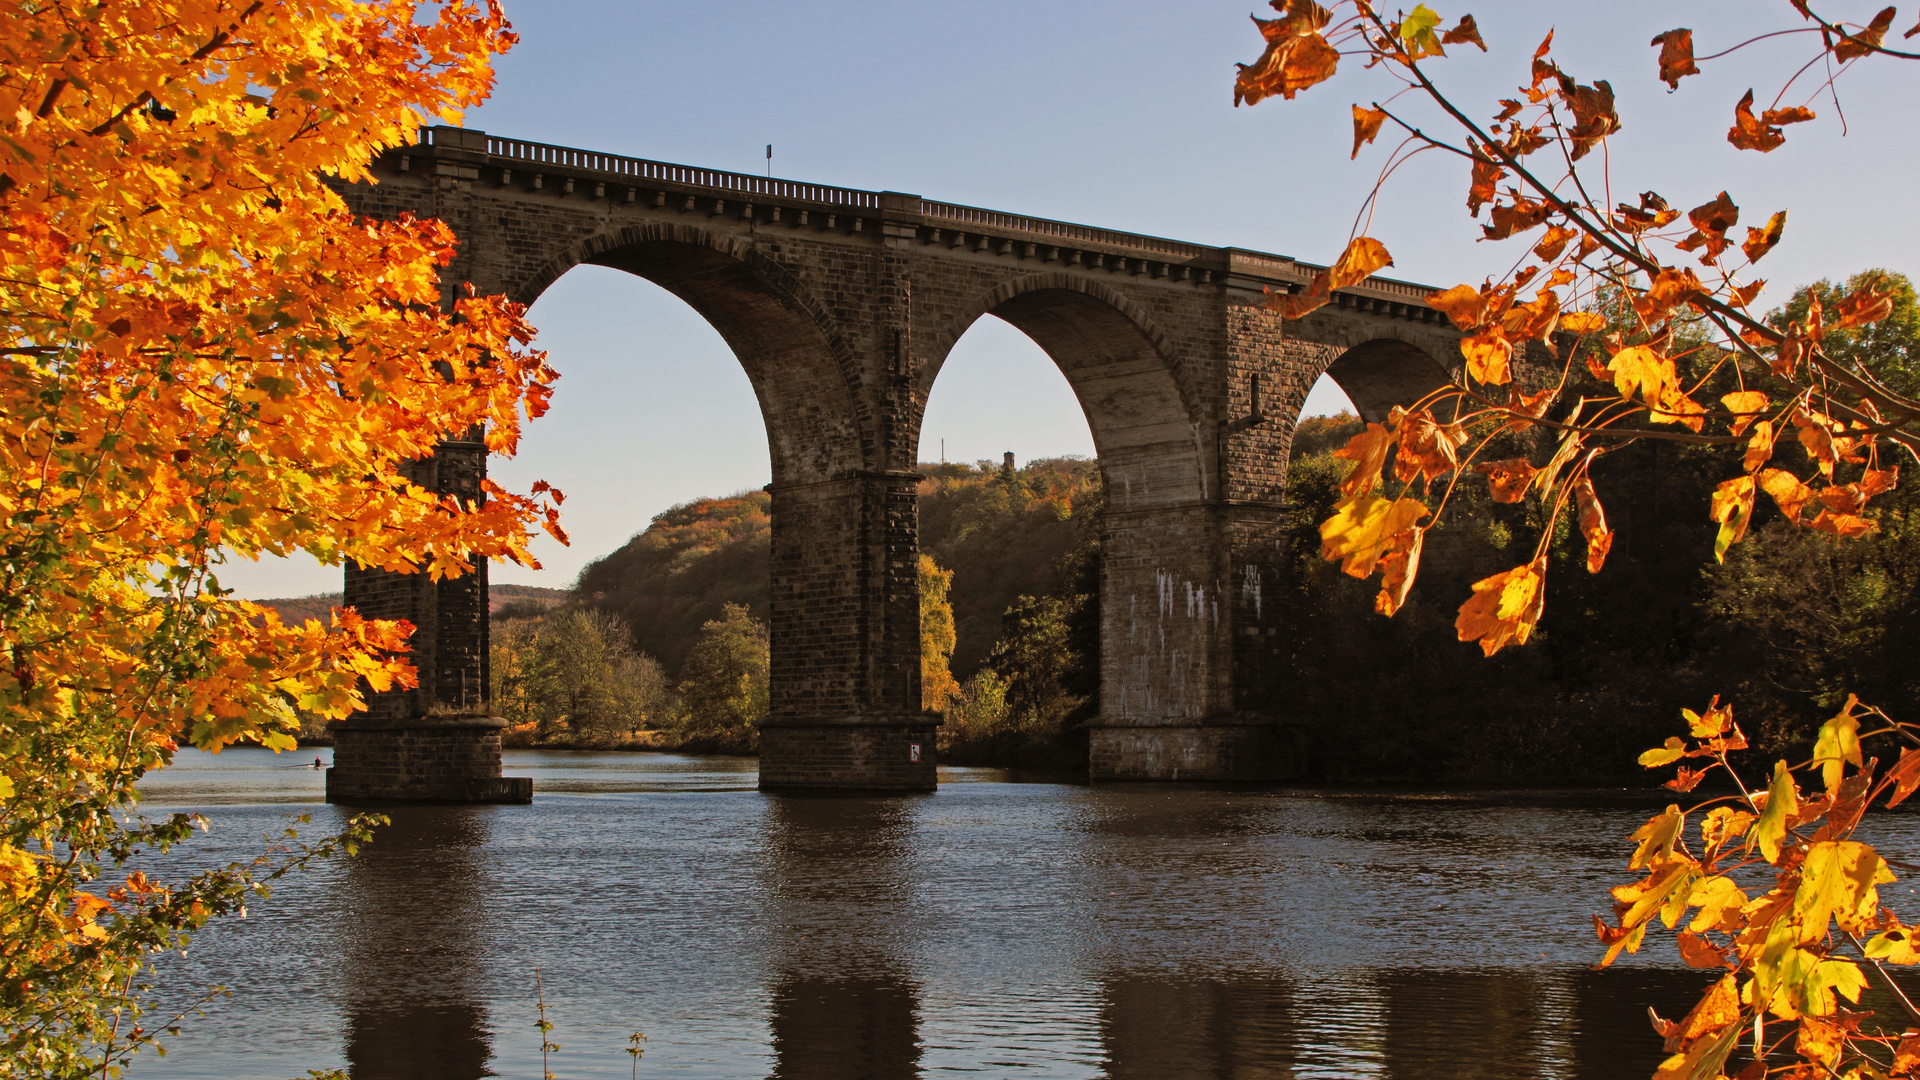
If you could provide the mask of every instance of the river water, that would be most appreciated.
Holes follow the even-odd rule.
[[[943,769],[936,795],[799,799],[758,794],[752,759],[508,751],[506,773],[536,778],[532,806],[402,808],[363,855],[294,878],[242,920],[221,923],[161,965],[162,1001],[180,1002],[210,984],[233,992],[188,1019],[164,1060],[142,1055],[133,1080],[289,1077],[344,1067],[358,1080],[540,1076],[535,968],[561,1050],[549,1062],[557,1077],[630,1077],[627,1035],[648,1034],[640,1076],[880,1080],[919,1076],[1213,1078],[1635,1077],[1649,1075],[1662,1056],[1645,1008],[1677,1017],[1712,977],[1680,968],[1668,940],[1601,973],[1589,913],[1607,910],[1606,888],[1625,879],[1623,838],[1647,817],[1646,804],[1599,793],[1555,796],[1011,782],[995,770]],[[243,748],[215,756],[190,751],[145,783],[147,813],[199,808],[214,825],[179,857],[178,868],[247,857],[293,813],[312,813],[315,832],[338,827],[340,811],[321,804],[322,775],[290,756]]]

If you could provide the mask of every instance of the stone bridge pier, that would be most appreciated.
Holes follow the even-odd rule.
[[[529,303],[574,265],[604,265],[646,278],[680,297],[715,327],[750,377],[763,415],[772,463],[771,713],[762,722],[761,787],[778,790],[932,790],[937,718],[919,710],[916,466],[922,409],[951,347],[977,319],[992,314],[1023,330],[1061,369],[1086,413],[1106,482],[1100,711],[1090,733],[1093,780],[1265,779],[1296,775],[1303,764],[1288,712],[1278,584],[1288,525],[1282,514],[1288,444],[1305,395],[1322,372],[1332,374],[1370,419],[1444,381],[1459,335],[1421,300],[1427,288],[1378,278],[1337,294],[1337,303],[1289,325],[1258,306],[1268,290],[1300,290],[1318,268],[1289,259],[934,202],[915,195],[834,188],[567,149],[444,127],[377,162],[378,183],[345,190],[355,212],[381,218],[407,212],[446,220],[461,244],[445,281]],[[368,614],[414,618],[421,690],[384,699],[341,734],[369,728],[381,754],[408,760],[467,735],[435,735],[427,721],[487,720],[485,575],[444,583],[357,570],[348,574],[347,600]],[[329,791],[449,798],[452,762],[407,772],[348,755],[343,742]],[[476,483],[485,459],[467,442],[446,444],[433,483]],[[474,797],[497,797],[480,776],[463,777]]]

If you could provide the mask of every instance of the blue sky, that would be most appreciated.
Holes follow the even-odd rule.
[[[931,198],[1326,262],[1338,253],[1387,153],[1383,144],[1350,161],[1349,105],[1390,94],[1386,81],[1353,65],[1293,102],[1231,107],[1233,62],[1253,60],[1261,47],[1244,0],[1010,0],[696,4],[624,0],[506,0],[522,43],[499,63],[495,99],[469,116],[467,125],[512,137],[708,167],[759,172],[771,142],[775,175],[844,186],[914,192]],[[1785,0],[1576,3],[1506,0],[1463,7],[1434,4],[1449,21],[1472,10],[1493,52],[1454,49],[1437,70],[1476,115],[1523,79],[1534,45],[1554,27],[1557,60],[1583,81],[1611,80],[1624,127],[1609,143],[1616,201],[1654,186],[1677,207],[1704,203],[1725,187],[1755,225],[1775,209],[1791,209],[1785,243],[1762,264],[1773,282],[1762,301],[1783,301],[1794,285],[1878,265],[1915,275],[1920,219],[1911,209],[1913,65],[1866,64],[1840,83],[1846,135],[1828,99],[1812,102],[1821,119],[1790,129],[1787,147],[1766,156],[1734,150],[1723,141],[1734,101],[1751,85],[1764,105],[1779,85],[1778,67],[1809,52],[1796,38],[1775,39],[1709,65],[1671,96],[1654,75],[1653,34],[1686,24],[1703,56],[1748,34],[1795,25]],[[552,413],[530,427],[517,460],[493,462],[493,476],[519,490],[542,478],[564,489],[572,548],[541,542],[543,570],[497,565],[494,581],[566,587],[584,563],[617,547],[672,503],[764,485],[770,476],[764,435],[749,384],[719,337],[689,309],[646,281],[586,266],[567,274],[531,310],[561,378]],[[935,385],[924,430],[922,459],[968,460],[1093,452],[1084,420],[1058,371],[1024,336],[989,317],[962,339]],[[1369,227],[1396,255],[1395,276],[1442,285],[1505,272],[1518,245],[1484,244],[1464,211],[1465,172],[1433,153],[1399,170]],[[339,588],[339,570],[293,560],[233,564],[221,579],[247,597],[298,595]],[[1880,4],[1827,0],[1830,17],[1866,20]],[[1337,392],[1310,402],[1309,411],[1338,407]]]

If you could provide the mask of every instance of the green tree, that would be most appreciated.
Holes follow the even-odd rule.
[[[972,676],[946,703],[939,735],[939,751],[941,760],[959,764],[994,761],[994,747],[1006,738],[1007,702],[1007,684],[991,669],[983,668]]]
[[[1061,576],[1063,558],[1097,528],[1103,496],[1098,462],[1073,458],[1033,460],[1010,474],[1000,465],[984,461],[976,466],[922,465],[928,479],[920,485],[921,548],[954,574],[950,595],[956,639],[950,667],[962,681],[977,671],[1001,633],[1003,612],[1021,595],[1051,595],[1069,587]]]
[[[766,715],[770,704],[768,628],[740,605],[726,604],[721,618],[706,621],[688,653],[679,687],[683,708],[682,733],[689,746],[735,753],[750,753],[758,748],[758,731],[752,723]]]
[[[983,668],[995,675],[1003,688],[1004,712],[992,742],[991,757],[995,763],[1041,768],[1069,768],[1084,764],[1084,745],[1074,737],[1074,724],[1097,711],[1098,651],[1087,649],[1078,632],[1093,596],[1070,591],[1063,595],[1018,598],[1005,614],[1003,633]],[[989,704],[986,694],[974,707]],[[990,696],[996,688],[981,686]]]
[[[517,726],[532,723],[534,742],[613,744],[635,731],[664,724],[672,715],[673,693],[659,663],[632,648],[627,630],[618,618],[601,611],[573,608],[536,618],[504,620],[494,627],[491,660],[495,710]]]
[[[626,628],[617,617],[600,611],[573,609],[548,617],[535,639],[530,695],[538,704],[543,734],[565,733],[589,741],[609,741],[628,734],[665,715],[669,700],[667,681],[657,662],[633,650]]]
[[[1906,275],[1875,267],[1853,275],[1838,287],[1826,278],[1795,290],[1788,302],[1768,315],[1767,321],[1779,330],[1807,320],[1813,299],[1818,298],[1825,312],[1844,307],[1852,299],[1873,293],[1884,295],[1891,303],[1891,313],[1879,321],[1856,327],[1834,327],[1823,332],[1823,346],[1828,356],[1857,370],[1867,371],[1901,396],[1913,397],[1920,392],[1920,307],[1912,282]]]

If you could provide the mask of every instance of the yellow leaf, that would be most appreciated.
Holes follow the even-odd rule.
[[[1333,452],[1335,456],[1355,463],[1342,482],[1340,489],[1343,495],[1352,496],[1367,493],[1379,484],[1386,456],[1394,441],[1393,434],[1380,424],[1369,422],[1364,430],[1354,435],[1345,446]]]
[[[1694,887],[1688,899],[1689,906],[1700,907],[1699,911],[1688,925],[1688,930],[1697,933],[1712,931],[1735,933],[1745,926],[1740,914],[1742,909],[1748,902],[1748,898],[1733,880],[1727,877],[1718,875],[1701,879]]]
[[[1865,952],[1868,957],[1888,963],[1906,966],[1920,964],[1920,950],[1916,950],[1912,930],[1903,926],[1898,926],[1871,938],[1865,944]]]
[[[1802,994],[1801,1010],[1805,1015],[1818,1016],[1832,1015],[1837,1009],[1836,994],[1851,1002],[1858,1002],[1860,993],[1867,988],[1867,980],[1857,965],[1847,960],[1822,960],[1814,967],[1811,977],[1806,980]]]
[[[1446,314],[1456,327],[1462,330],[1471,330],[1478,327],[1485,319],[1486,298],[1470,285],[1460,284],[1446,290],[1426,295],[1425,300],[1429,306]]]
[[[1544,603],[1544,579],[1547,559],[1544,554],[1533,562],[1487,578],[1472,585],[1473,596],[1460,607],[1456,622],[1458,640],[1478,641],[1485,656],[1491,656],[1510,643],[1524,644],[1540,617]]]
[[[1755,496],[1756,478],[1750,474],[1721,483],[1711,497],[1710,517],[1721,525],[1715,544],[1715,558],[1723,563],[1725,554],[1729,547],[1743,538],[1751,518]]]
[[[1513,349],[1502,328],[1492,327],[1481,333],[1462,338],[1460,348],[1467,363],[1467,371],[1474,380],[1487,385],[1503,385],[1511,382],[1511,358]]]
[[[1417,60],[1430,56],[1441,57],[1445,55],[1442,45],[1435,31],[1441,21],[1439,15],[1422,3],[1405,16],[1399,27],[1399,34],[1411,60]]]
[[[1801,870],[1801,878],[1794,897],[1794,913],[1801,926],[1802,942],[1812,942],[1827,935],[1830,917],[1843,929],[1857,934],[1869,929],[1878,905],[1877,885],[1896,880],[1885,862],[1869,845],[1855,841],[1822,841],[1809,845]]]
[[[1677,1040],[1685,1043],[1685,1048],[1663,1061],[1654,1074],[1654,1080],[1713,1080],[1720,1076],[1727,1059],[1738,1043],[1741,1031],[1737,998],[1734,1003],[1732,1019],[1721,1023],[1716,1027],[1708,1027],[1705,1016],[1698,1022],[1684,1021],[1681,1028],[1682,1032],[1700,1031],[1698,1035]],[[1713,1003],[1715,1020],[1723,1008],[1718,997],[1720,991],[1718,986],[1695,1009]]]
[[[1749,832],[1747,849],[1751,850],[1757,845],[1766,861],[1776,864],[1779,860],[1781,843],[1785,837],[1789,821],[1798,808],[1797,790],[1786,762],[1777,762],[1775,772],[1760,815]]]
[[[1704,714],[1683,708],[1682,715],[1688,721],[1691,734],[1696,738],[1706,739],[1715,737],[1727,731],[1732,725],[1732,705],[1719,705],[1718,695],[1716,695]]]
[[[1666,921],[1670,926],[1684,910],[1694,872],[1693,864],[1683,861],[1658,864],[1643,881],[1615,888],[1610,892],[1616,901],[1627,906],[1620,916],[1621,928],[1634,928],[1647,923],[1658,913],[1670,913]]]
[[[1385,247],[1377,240],[1370,237],[1360,236],[1351,241],[1340,257],[1330,269],[1330,288],[1343,288],[1362,283],[1375,272],[1393,264],[1392,258]]]
[[[1729,412],[1737,414],[1733,421],[1732,432],[1736,436],[1742,434],[1769,406],[1770,401],[1767,395],[1758,391],[1737,391],[1724,395],[1720,400]]]
[[[1846,708],[1839,714],[1825,722],[1819,730],[1814,750],[1814,763],[1822,768],[1823,779],[1828,790],[1833,791],[1837,789],[1843,774],[1845,763],[1851,763],[1857,767],[1862,764],[1862,754],[1858,736],[1858,722],[1850,713],[1858,700],[1850,695]]]
[[[1684,827],[1685,816],[1676,805],[1670,805],[1665,811],[1651,819],[1628,838],[1638,842],[1628,869],[1639,869],[1651,864],[1656,857],[1670,854]]]
[[[1322,554],[1328,561],[1343,560],[1342,571],[1356,578],[1365,578],[1371,575],[1380,559],[1389,553],[1394,535],[1409,529],[1428,513],[1428,507],[1416,500],[1406,498],[1390,499],[1364,494],[1343,498],[1335,503],[1335,515],[1319,527],[1323,542]]]
[[[1614,355],[1608,366],[1618,392],[1624,397],[1632,398],[1637,397],[1648,405],[1658,408],[1668,393],[1676,388],[1676,375],[1672,360],[1659,354],[1649,346],[1637,345],[1624,348]]]
[[[1743,468],[1750,474],[1758,473],[1772,458],[1774,449],[1773,428],[1772,421],[1763,419],[1753,426],[1753,433],[1743,458]]]
[[[1360,147],[1374,142],[1387,115],[1384,109],[1367,109],[1355,104],[1352,109],[1354,132],[1354,141],[1351,159],[1356,159]]]
[[[1390,540],[1387,553],[1381,558],[1382,586],[1375,603],[1375,612],[1391,618],[1403,605],[1417,574],[1423,546],[1424,529],[1417,528],[1393,535]]]
[[[1716,847],[1727,841],[1744,835],[1755,819],[1755,814],[1722,806],[1711,810],[1702,821],[1701,826],[1703,842],[1710,847]]]
[[[1806,1059],[1817,1062],[1831,1070],[1837,1065],[1845,1044],[1846,1035],[1844,1027],[1816,1017],[1802,1017],[1795,1045],[1796,1052]]]
[[[1638,763],[1647,768],[1655,768],[1670,764],[1683,758],[1686,753],[1685,743],[1677,737],[1669,737],[1663,747],[1650,750],[1639,756]]]
[[[1759,474],[1759,484],[1775,502],[1790,522],[1799,522],[1802,507],[1814,498],[1814,493],[1807,485],[1792,474],[1780,469],[1767,469]]]
[[[1594,333],[1603,330],[1606,325],[1605,318],[1597,312],[1574,311],[1561,313],[1559,324],[1562,330],[1578,334]]]

